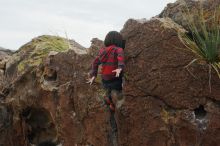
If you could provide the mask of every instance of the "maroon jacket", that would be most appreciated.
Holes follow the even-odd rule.
[[[91,75],[93,76],[97,76],[98,68],[99,65],[102,64],[102,70],[101,72],[103,81],[104,80],[112,80],[116,79],[115,74],[116,76],[116,73],[112,71],[118,68],[121,68],[123,70],[125,65],[124,62],[124,53],[123,49],[114,45],[111,46],[102,48],[101,48],[98,55],[95,59],[92,64],[92,70]]]

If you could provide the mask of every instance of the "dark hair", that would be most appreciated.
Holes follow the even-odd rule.
[[[113,45],[117,45],[115,46],[120,47],[124,49],[125,45],[125,40],[123,40],[123,38],[121,34],[119,32],[115,31],[110,31],[106,36],[104,42],[105,46],[107,47]]]
[[[126,40],[123,39],[122,44],[120,47],[123,49],[124,49],[126,44]]]
[[[48,141],[46,141],[41,143],[37,146],[56,146],[56,144],[52,142]]]

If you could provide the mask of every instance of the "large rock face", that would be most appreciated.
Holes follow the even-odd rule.
[[[90,63],[93,58],[90,54],[86,54],[86,49],[81,47],[77,44],[59,37],[47,36],[41,36],[24,45],[7,63],[6,76],[10,83],[3,91],[4,101],[7,104],[3,104],[2,107],[5,117],[1,123],[6,123],[8,119],[9,126],[3,125],[4,133],[0,134],[4,137],[0,141],[5,146],[22,146],[31,144],[38,144],[45,141],[51,141],[58,144],[61,143],[66,146],[79,145],[111,145],[110,135],[111,135],[109,122],[108,118],[109,114],[102,105],[103,90],[102,92],[99,82],[95,86],[91,86],[86,83],[87,74],[90,68]],[[57,41],[61,44],[60,49],[54,48],[54,46],[47,43],[53,41]],[[8,140],[8,135],[11,138]],[[71,46],[65,44],[67,43]],[[73,46],[78,46],[77,48]]]
[[[3,84],[4,88],[0,95],[1,99],[0,110],[0,145],[9,146],[29,146],[31,143],[36,145],[42,142],[48,141],[65,146],[137,146],[141,145],[146,146],[219,146],[220,138],[220,80],[214,72],[212,73],[211,84],[211,93],[209,87],[209,83],[208,66],[205,64],[195,63],[185,68],[195,57],[191,52],[186,49],[177,36],[177,30],[181,31],[185,31],[182,27],[169,18],[154,18],[149,21],[143,20],[128,20],[121,31],[126,41],[125,56],[126,54],[126,65],[125,80],[123,90],[124,98],[116,103],[116,114],[112,116],[102,102],[103,96],[103,92],[99,79],[91,86],[86,83],[87,74],[91,66],[91,62],[96,54],[97,48],[103,46],[103,42],[97,39],[93,39],[91,47],[87,50],[75,42],[58,37],[50,36],[42,36],[34,39],[25,45],[7,61],[5,73],[7,84]],[[116,120],[117,126],[117,132],[111,130],[112,120]]]
[[[219,124],[220,116],[219,110],[220,90],[220,81],[215,73],[213,74],[212,83],[212,93],[209,92],[208,81],[208,67],[200,64],[193,65],[188,69],[195,75],[195,79],[185,67],[193,60],[193,54],[184,48],[179,39],[176,30],[183,29],[169,19],[154,19],[145,22],[136,20],[129,20],[122,31],[127,42],[126,47],[126,82],[124,87],[125,103],[117,110],[117,116],[119,131],[119,145],[133,145],[160,146],[171,146],[175,145],[179,146],[200,145],[218,145],[220,138]]]

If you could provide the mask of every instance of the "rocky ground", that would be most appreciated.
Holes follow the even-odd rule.
[[[86,49],[74,41],[58,37],[52,36],[41,36],[34,39],[20,48],[16,53],[8,54],[0,51],[4,55],[0,55],[2,64],[1,67],[2,72],[0,85],[1,89],[0,120],[0,145],[5,146],[29,146],[31,143],[37,145],[42,142],[49,141],[66,146],[203,146],[219,146],[220,140],[220,80],[214,71],[212,74],[212,91],[210,92],[209,86],[208,65],[197,63],[190,65],[187,70],[185,66],[189,64],[196,56],[186,49],[179,39],[177,31],[185,31],[187,28],[177,15],[181,4],[180,0],[173,4],[169,4],[159,16],[148,20],[137,20],[131,19],[126,22],[121,32],[126,40],[126,46],[125,50],[126,60],[126,67],[125,80],[123,90],[124,97],[116,103],[116,112],[113,117],[108,110],[103,104],[103,92],[99,76],[93,86],[86,84],[86,78],[91,66],[91,62],[96,54],[98,49],[103,46],[103,42],[97,38],[92,40],[91,48]],[[204,1],[207,8],[218,5],[218,1],[210,2]],[[113,121],[117,122],[117,132],[112,130]],[[192,0],[187,0],[187,2],[196,6],[196,2]]]

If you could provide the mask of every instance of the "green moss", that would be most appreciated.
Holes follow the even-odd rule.
[[[102,79],[101,74],[98,74],[96,80],[95,79],[96,82],[101,84],[102,83]]]
[[[23,63],[19,63],[17,68],[19,72],[20,71],[23,71],[25,67],[24,65],[26,64]]]
[[[161,118],[164,122],[166,124],[176,124],[178,122],[178,118],[176,118],[175,114],[171,112],[170,112],[167,110],[163,108],[160,113],[161,117]]]
[[[124,78],[125,80],[129,80],[129,76],[128,73],[124,73]]]
[[[44,35],[46,36],[41,36],[32,40],[32,41],[21,48],[21,51],[25,54],[23,60],[19,63],[17,68],[19,73],[25,71],[25,68],[32,66],[37,66],[42,63],[43,59],[44,58],[52,51],[60,52],[64,52],[68,50],[69,50],[70,46],[69,41],[66,39],[56,36],[48,36]]]
[[[162,109],[161,113],[161,117],[163,121],[167,124],[168,124],[170,117],[169,111],[168,113],[165,109]]]
[[[101,88],[97,90],[98,96],[101,101],[105,100],[104,99],[105,94],[106,96],[106,90],[105,90],[102,88]]]

